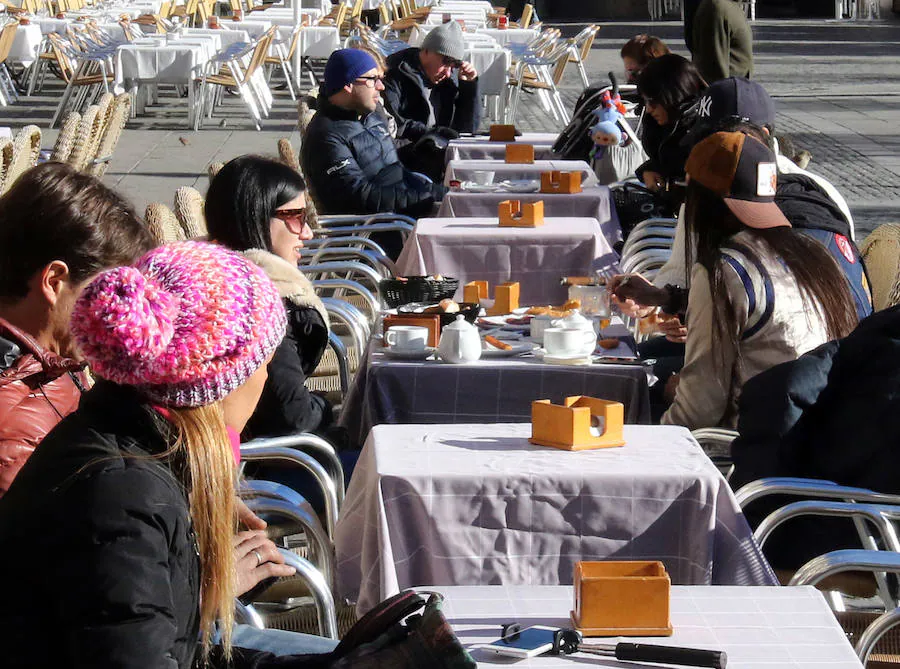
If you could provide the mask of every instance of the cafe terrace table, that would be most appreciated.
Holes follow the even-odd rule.
[[[505,160],[505,153],[508,142],[491,142],[489,136],[464,136],[450,141],[447,153],[447,160]],[[535,159],[540,160],[549,160],[553,158],[552,147],[558,137],[558,133],[523,133],[513,142],[519,144],[529,144],[535,147]]]
[[[616,638],[587,640],[599,643],[633,642],[719,650],[727,652],[728,669],[861,669],[861,664],[821,593],[813,587],[672,586],[670,593],[670,614],[674,632],[669,638]],[[464,646],[483,644],[498,638],[502,624],[514,621],[526,626],[539,625],[570,628],[569,613],[573,605],[573,588],[566,586],[436,586],[430,588],[444,595],[443,611]],[[569,656],[542,656],[515,661],[516,669],[558,669],[585,666],[604,668],[649,668],[662,665],[621,663],[613,659],[579,653]],[[475,649],[472,654],[480,666],[510,666],[510,660]]]
[[[625,407],[625,420],[629,423],[649,423],[650,417],[647,374],[642,366],[602,363],[586,366],[548,365],[535,357],[491,358],[463,365],[453,365],[435,361],[404,361],[387,358],[381,351],[381,341],[375,340],[364,356],[348,392],[341,414],[340,423],[349,431],[352,443],[363,444],[373,426],[381,424],[531,422],[531,401],[538,399],[550,399],[558,403],[570,395],[586,395],[622,402]]]
[[[590,217],[598,220],[607,242],[612,245],[621,240],[621,227],[607,186],[596,186],[583,189],[581,193],[567,194],[516,193],[502,191],[485,193],[481,192],[451,191],[447,193],[441,203],[437,216],[451,218],[492,217],[497,215],[498,204],[504,200],[515,199],[523,203],[541,200],[544,204],[544,215],[548,217]]]
[[[26,25],[19,25],[15,33],[14,39],[9,52],[8,58],[10,62],[19,63],[26,67],[30,66],[37,58],[42,44],[43,37],[40,26],[34,23]]]
[[[472,173],[476,171],[488,171],[494,173],[494,182],[498,182],[503,180],[540,179],[540,173],[551,171],[580,171],[582,175],[582,186],[589,186],[598,185],[598,180],[593,170],[587,162],[578,160],[537,160],[529,164],[511,164],[499,159],[494,160],[450,160],[447,165],[444,184],[449,186],[451,181],[474,181]]]
[[[505,29],[489,28],[481,28],[476,31],[476,34],[483,34],[491,36],[494,39],[502,46],[506,46],[510,44],[526,44],[532,41],[538,37],[540,31],[526,28],[509,28]]]
[[[626,425],[624,447],[582,451],[567,451],[529,444],[530,423],[490,424],[380,425],[372,429],[355,469],[335,532],[340,596],[357,596],[360,613],[402,589],[419,585],[571,585],[574,563],[580,560],[621,559],[650,559],[663,561],[674,585],[778,585],[726,481],[685,427]]]
[[[475,280],[488,280],[492,286],[514,280],[520,282],[520,305],[560,304],[566,300],[568,290],[559,283],[562,276],[583,276],[590,273],[594,260],[608,257],[613,261],[615,255],[596,218],[546,217],[542,226],[532,228],[499,226],[498,219],[494,218],[420,218],[405,244],[396,264],[399,276],[439,274],[459,279],[459,286],[454,299],[461,300],[465,283]]]

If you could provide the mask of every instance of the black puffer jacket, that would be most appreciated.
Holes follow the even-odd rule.
[[[395,119],[398,125],[397,137],[415,142],[421,138],[429,128],[437,126],[448,127],[459,133],[473,133],[478,129],[480,112],[477,77],[474,81],[460,81],[455,74],[434,86],[427,79],[419,64],[419,48],[409,48],[393,54],[387,59],[388,68],[385,78],[384,100],[386,109]],[[433,122],[429,124],[430,116],[429,104],[434,113]]]
[[[896,465],[900,446],[900,306],[878,312],[863,321],[847,338],[821,346],[792,362],[779,365],[756,376],[745,384],[740,401],[739,437],[731,447],[736,467],[731,482],[736,487],[762,477],[793,476],[823,479],[900,495],[900,476]],[[777,566],[794,567],[827,550],[854,546],[855,534],[848,522],[818,519],[809,525],[796,520],[784,526],[788,537],[772,545],[780,549],[769,558]],[[751,507],[750,520],[761,520],[766,510]]]
[[[361,118],[358,113],[335,106],[321,96],[318,101],[318,110],[309,125],[301,147],[301,164],[319,211],[324,214],[357,214],[392,212],[417,217],[430,213],[434,202],[441,199],[446,191],[442,185],[429,183],[406,169],[399,160],[392,139],[382,121],[374,112]]]
[[[685,164],[693,146],[691,143],[684,141],[687,134],[692,128],[697,118],[699,96],[682,104],[679,111],[677,120],[665,126],[660,126],[646,111],[642,120],[641,142],[649,159],[636,170],[637,176],[642,179],[644,170],[658,172],[667,181],[683,180],[685,175]]]
[[[5,632],[1,665],[8,669],[23,667],[73,667],[145,669],[188,669],[194,661],[198,644],[199,616],[199,560],[185,492],[173,473],[178,464],[153,457],[167,449],[166,422],[140,401],[134,390],[102,382],[85,394],[78,409],[54,428],[27,462],[0,503],[0,569],[5,576],[0,622]],[[284,666],[268,654],[241,652],[235,666]]]

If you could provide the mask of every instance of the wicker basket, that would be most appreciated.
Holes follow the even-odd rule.
[[[448,298],[452,298],[458,287],[459,283],[457,279],[447,277],[440,279],[418,276],[402,279],[382,279],[379,284],[379,292],[389,307],[394,308],[414,302],[432,304]]]

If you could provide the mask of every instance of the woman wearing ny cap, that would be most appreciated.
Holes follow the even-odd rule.
[[[794,231],[774,201],[777,172],[775,155],[760,142],[741,133],[718,132],[696,144],[686,163],[688,182],[686,199],[687,263],[693,262],[687,315],[688,329],[685,361],[674,401],[661,422],[696,428],[716,426],[735,427],[740,390],[746,380],[775,365],[789,361],[828,341],[846,336],[857,324],[856,310],[843,275],[830,254],[819,243]]]

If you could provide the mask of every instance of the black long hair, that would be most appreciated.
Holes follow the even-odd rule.
[[[672,124],[680,117],[682,104],[698,98],[708,86],[693,63],[681,56],[673,53],[668,53],[651,60],[642,71],[637,81],[638,92],[648,102],[662,106],[666,111]]]
[[[779,258],[793,276],[804,299],[824,323],[830,340],[846,337],[857,325],[858,317],[846,278],[831,254],[817,241],[791,228],[777,227],[766,229],[750,228],[742,224],[717,194],[694,181],[690,181],[687,188],[685,211],[687,242],[685,246],[685,257],[688,268],[694,259],[707,270],[714,309],[718,337],[712,336],[713,346],[719,341],[731,341],[735,350],[739,351],[740,334],[737,323],[737,314],[726,288],[721,248],[736,233],[744,231],[761,241]]]
[[[275,160],[253,155],[245,155],[234,159],[225,164],[212,180],[207,193],[204,210],[210,237],[229,248],[239,251],[255,248],[271,251],[270,221],[277,209],[306,191],[306,184],[302,176],[295,170]]]

